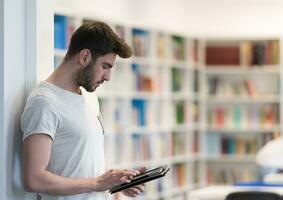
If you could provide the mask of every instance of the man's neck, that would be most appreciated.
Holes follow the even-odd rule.
[[[75,78],[77,73],[74,71],[72,71],[71,66],[68,65],[64,63],[63,63],[45,80],[48,82],[52,83],[58,87],[62,88],[63,89],[77,94],[81,94],[81,91],[79,87],[76,83]]]

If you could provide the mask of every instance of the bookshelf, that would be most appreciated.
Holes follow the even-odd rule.
[[[200,43],[200,61],[202,89],[202,116],[205,122],[203,146],[202,152],[204,157],[204,173],[207,177],[203,177],[205,184],[229,184],[240,181],[252,181],[256,180],[258,176],[257,167],[255,164],[255,154],[264,144],[280,134],[282,129],[281,108],[282,97],[281,88],[281,84],[280,47],[279,38],[210,38],[202,39]]]
[[[105,154],[107,167],[115,168],[135,168],[144,165],[149,168],[165,164],[171,167],[170,173],[162,179],[148,183],[146,191],[139,199],[186,199],[188,191],[195,188],[199,185],[200,144],[199,101],[199,80],[197,39],[161,30],[126,25],[110,22],[112,29],[133,48],[133,57],[126,59],[118,59],[112,73],[111,80],[97,89],[96,93],[99,99],[105,131]],[[69,39],[76,27],[83,23],[94,19],[88,16],[79,15],[74,13],[56,12],[54,17],[55,33],[54,67],[56,68],[65,54]],[[129,198],[122,195],[117,194],[108,197],[110,199],[121,200]]]
[[[280,39],[276,37],[262,38],[198,38],[156,29],[126,25],[110,22],[111,27],[133,48],[134,56],[128,59],[118,59],[112,73],[111,81],[106,83],[97,89],[96,93],[99,99],[105,130],[105,148],[107,167],[120,167],[134,168],[144,165],[150,168],[164,164],[171,166],[171,171],[165,178],[147,184],[146,193],[137,199],[151,199],[182,200],[187,199],[189,191],[201,186],[215,184],[229,184],[239,181],[248,181],[256,179],[258,175],[257,168],[255,164],[255,154],[259,148],[282,132],[282,82]],[[83,22],[94,20],[90,17],[69,12],[57,12],[54,17],[55,23],[55,39],[54,64],[55,68],[65,55],[70,35]],[[118,200],[129,199],[124,196],[118,194],[109,197],[109,199]],[[62,36],[59,44],[55,44]]]

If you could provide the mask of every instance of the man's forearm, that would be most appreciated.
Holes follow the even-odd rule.
[[[97,179],[93,178],[68,178],[56,175],[48,171],[44,171],[42,172],[37,174],[32,177],[25,177],[25,186],[26,190],[32,192],[47,193],[57,195],[72,195],[76,194],[89,192],[98,191],[98,183]]]

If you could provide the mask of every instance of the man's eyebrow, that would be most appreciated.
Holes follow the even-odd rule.
[[[113,65],[107,62],[103,62],[103,65],[107,65],[108,68],[112,68],[113,66]]]

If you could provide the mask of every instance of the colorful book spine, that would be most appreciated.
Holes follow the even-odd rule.
[[[145,57],[149,56],[150,52],[150,37],[149,32],[146,31],[141,29],[134,29],[132,30],[133,38],[133,45],[134,55],[138,57]]]
[[[134,120],[138,126],[146,126],[147,123],[146,118],[147,112],[146,114],[147,109],[147,107],[146,109],[147,104],[146,100],[142,99],[133,99],[132,101],[132,105],[134,116]]]
[[[67,18],[66,16],[56,15],[54,17],[54,45],[55,49],[66,49],[67,35]]]

